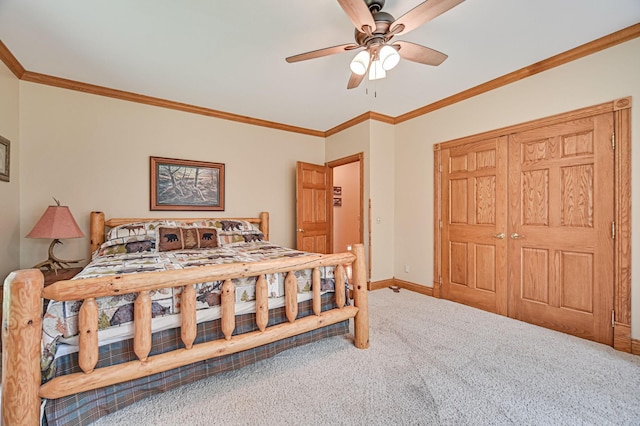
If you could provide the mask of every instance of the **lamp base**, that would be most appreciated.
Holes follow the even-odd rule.
[[[44,261],[39,263],[32,268],[37,269],[45,268],[49,271],[53,271],[57,275],[58,269],[66,269],[70,267],[70,264],[77,263],[82,261],[82,259],[76,260],[63,260],[56,257],[53,253],[53,249],[56,244],[63,244],[59,239],[54,239],[51,244],[48,251],[49,257],[48,259]]]

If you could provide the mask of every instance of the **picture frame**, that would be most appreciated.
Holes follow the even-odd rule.
[[[342,205],[342,198],[334,197],[333,200],[333,206],[336,207],[341,207]]]
[[[221,163],[176,159],[159,157],[150,157],[150,210],[218,211],[225,211],[225,164]]]
[[[341,196],[342,194],[342,187],[340,186],[334,186],[333,189],[333,195],[336,196]]]
[[[0,136],[0,181],[10,182],[10,141],[4,137]]]

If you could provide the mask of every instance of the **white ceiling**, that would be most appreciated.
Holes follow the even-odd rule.
[[[372,111],[395,117],[640,22],[640,0],[468,0],[412,32],[397,38],[424,45],[448,54],[449,58],[439,68],[403,61],[382,80],[371,82],[365,80],[358,89],[347,90],[351,52],[291,64],[284,62],[287,56],[353,41],[353,25],[335,0],[246,0],[224,1],[188,0],[0,0],[0,38],[26,70],[49,75],[305,128],[325,131],[365,112]],[[384,10],[397,18],[419,4],[422,0],[387,0]]]

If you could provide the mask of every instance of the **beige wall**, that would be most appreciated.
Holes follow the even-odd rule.
[[[55,197],[70,208],[84,232],[88,233],[90,210],[103,210],[108,217],[162,216],[201,216],[203,212],[149,212],[149,156],[220,162],[226,164],[226,212],[208,212],[215,216],[240,216],[255,215],[264,210],[271,213],[271,241],[290,246],[295,245],[295,164],[297,160],[315,163],[323,163],[325,151],[324,139],[254,126],[25,82],[20,82],[21,148],[21,245],[20,264],[25,268],[45,258],[49,241],[23,239]],[[87,258],[88,239],[64,240],[64,246],[57,246],[56,253],[61,258]],[[18,228],[15,218],[8,228]]]
[[[364,187],[364,238],[365,252],[367,255],[367,265],[369,265],[368,250],[368,234],[369,230],[368,223],[368,211],[367,207],[370,194],[370,121],[365,121],[336,134],[330,136],[326,138],[325,147],[325,162],[329,162],[363,152],[364,158],[363,162],[364,174],[364,179],[363,183]]]
[[[394,248],[395,240],[394,233],[395,211],[395,174],[394,170],[395,132],[394,126],[376,121],[371,121],[370,158],[370,183],[372,240],[371,244],[372,260],[372,282],[394,278]]]
[[[635,103],[632,113],[632,164],[632,230],[640,230],[640,172],[640,149],[635,149],[640,143],[640,38],[625,43],[501,88],[406,122],[396,126],[396,165],[395,276],[415,283],[431,286],[433,277],[433,144],[609,101],[620,97],[633,96]],[[640,263],[640,232],[632,232],[632,239],[632,338],[640,339],[640,274],[636,268]],[[410,273],[403,273],[404,263],[410,263],[413,267]]]
[[[19,176],[20,172],[19,109],[19,79],[0,61],[0,135],[10,141],[10,182],[0,181],[0,284],[9,272],[20,267],[19,247],[21,238],[20,229],[20,180]]]
[[[394,176],[393,167],[395,130],[394,126],[376,121],[369,120],[326,138],[326,162],[331,161],[359,153],[364,153],[364,197],[365,209],[364,219],[365,247],[369,257],[369,200],[371,200],[371,273],[370,280],[374,282],[392,278],[393,272],[394,238],[393,234],[394,224]],[[380,218],[379,224],[376,219]]]

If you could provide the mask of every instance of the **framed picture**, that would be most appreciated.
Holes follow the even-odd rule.
[[[334,197],[333,200],[333,205],[334,207],[338,207],[342,206],[342,198]]]
[[[333,195],[336,196],[341,196],[342,194],[342,187],[340,186],[334,186],[333,189]]]
[[[193,210],[224,211],[225,165],[221,163],[173,159],[158,157],[150,157],[150,172],[151,176],[150,205],[150,210]]]
[[[0,181],[4,181],[9,182],[10,180],[10,141],[4,137],[0,136]]]

